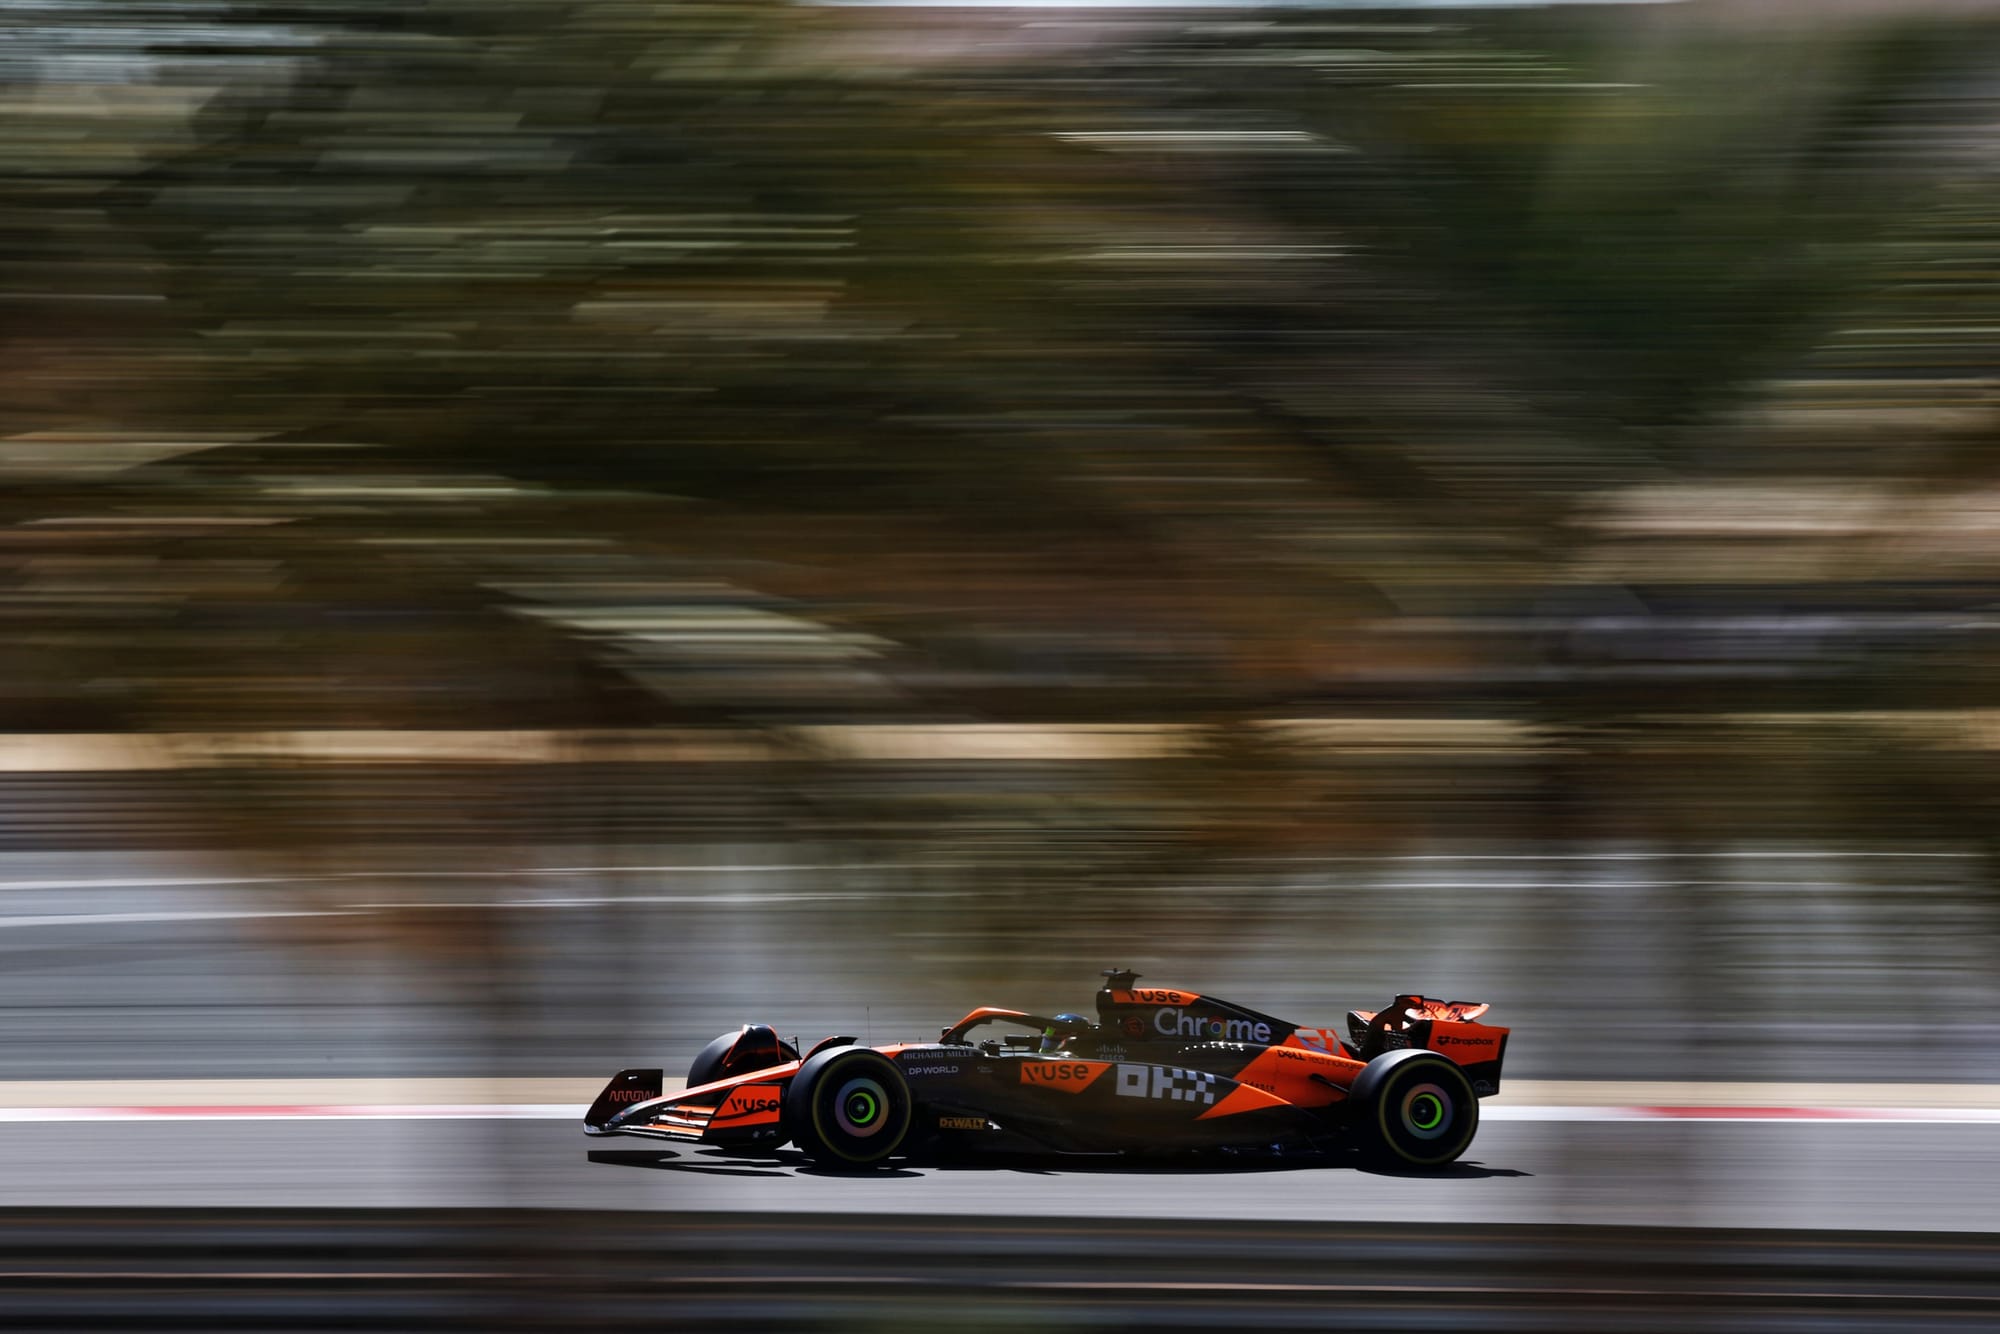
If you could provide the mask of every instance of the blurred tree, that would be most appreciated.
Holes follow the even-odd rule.
[[[1029,26],[1007,17],[723,4],[435,3],[229,5],[214,16],[109,4],[80,22],[135,45],[124,82],[57,55],[15,78],[31,111],[0,200],[34,272],[8,289],[56,312],[14,322],[7,346],[35,382],[6,405],[14,432],[71,431],[77,458],[165,435],[189,446],[144,466],[42,468],[9,498],[13,518],[74,520],[105,509],[229,525],[19,529],[23,583],[49,579],[49,553],[87,561],[63,583],[142,618],[108,628],[46,603],[13,647],[15,726],[464,725],[932,713],[1211,718],[1422,667],[1482,693],[1491,650],[1465,640],[1416,654],[1366,627],[1397,611],[1535,608],[1541,588],[1576,577],[1579,501],[1662,471],[1819,468],[1731,417],[1904,262],[1907,218],[1964,167],[1947,145],[1979,113],[1937,104],[1991,39],[1981,24],[1860,23],[1801,32],[1717,32],[1696,16],[1499,16],[1442,24],[1155,20]]]

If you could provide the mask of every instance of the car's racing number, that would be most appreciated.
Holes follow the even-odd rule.
[[[1117,1092],[1119,1096],[1202,1103],[1211,1106],[1215,1101],[1218,1076],[1208,1072],[1145,1064],[1127,1063],[1118,1065]]]

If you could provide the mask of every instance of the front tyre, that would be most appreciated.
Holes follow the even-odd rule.
[[[1386,1164],[1410,1167],[1438,1167],[1458,1159],[1470,1145],[1478,1126],[1478,1102],[1470,1083],[1459,1066],[1442,1056],[1415,1048],[1388,1052],[1369,1062],[1349,1093],[1355,1109],[1355,1123],[1371,1156]]]
[[[868,1048],[844,1047],[826,1050],[808,1059],[791,1083],[784,1100],[783,1115],[793,1141],[819,1166],[849,1168],[875,1166],[888,1158],[901,1146],[913,1121],[913,1103],[901,1069],[880,1053]]]

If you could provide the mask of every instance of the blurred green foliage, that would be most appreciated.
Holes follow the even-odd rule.
[[[10,9],[0,173],[0,329],[13,373],[0,412],[9,632],[0,656],[0,720],[13,731],[567,726],[922,718],[1169,719],[1215,725],[1233,751],[1158,780],[1219,825],[1329,827],[1344,804],[1383,788],[1370,756],[1339,757],[1334,778],[1239,731],[1257,713],[1323,710],[1558,721],[1617,756],[1637,715],[1987,705],[1990,649],[1977,630],[1770,636],[1771,617],[1962,612],[1988,603],[1997,558],[1983,502],[1999,238],[1989,165],[1991,25],[1893,17],[1765,28],[1725,8],[1507,13],[904,10],[727,3],[50,4]],[[1826,531],[1817,490],[1716,526],[1713,498],[1749,481],[1780,497],[1831,481],[1867,489],[1865,523]],[[1414,791],[1447,807],[1465,797],[1418,753]],[[1669,482],[1684,488],[1621,529],[1603,515]],[[1745,756],[1761,745],[1716,721],[1713,750]],[[1591,787],[1558,749],[1545,781]],[[1739,632],[1688,631],[1700,617],[1740,617]],[[1610,608],[1627,631],[1578,629]]]

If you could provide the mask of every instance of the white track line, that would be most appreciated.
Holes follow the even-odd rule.
[[[1728,1105],[1663,1106],[1575,1105],[1502,1105],[1481,1108],[1481,1121],[1562,1122],[1600,1122],[1615,1121],[1678,1122],[1686,1124],[1769,1122],[1806,1122],[1826,1124],[2000,1124],[2000,1109],[1969,1107],[1936,1108],[1804,1107],[1752,1107]]]
[[[74,1122],[199,1121],[442,1120],[477,1121],[504,1120],[576,1120],[580,1125],[585,1108],[577,1104],[362,1105],[128,1106],[42,1107],[0,1108],[0,1123],[70,1123]]]
[[[582,1120],[583,1104],[532,1104],[439,1104],[92,1106],[0,1108],[0,1123],[61,1123],[159,1121],[430,1120]],[[1832,1125],[1903,1124],[2000,1125],[2000,1108],[1829,1108],[1709,1106],[1499,1106],[1482,1108],[1481,1120],[1527,1122],[1676,1122],[1684,1124],[1802,1122]]]

